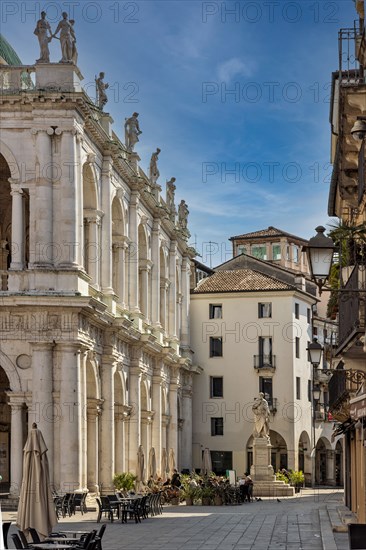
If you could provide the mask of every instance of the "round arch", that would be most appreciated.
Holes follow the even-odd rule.
[[[8,146],[1,140],[0,141],[0,153],[4,158],[8,166],[10,171],[11,177],[12,178],[19,181],[21,176],[18,164],[14,155]]]
[[[9,381],[10,386],[10,390],[16,392],[21,392],[22,390],[20,377],[15,366],[12,362],[7,355],[5,355],[0,349],[0,365],[5,372]]]
[[[275,472],[280,470],[283,468],[288,469],[288,453],[287,444],[283,436],[276,431],[270,430],[270,439],[272,447],[271,452],[271,463],[273,468]],[[249,473],[251,464],[253,463],[253,435],[251,435],[248,440],[246,445],[247,457],[246,469]]]

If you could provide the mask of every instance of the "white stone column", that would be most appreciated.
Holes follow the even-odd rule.
[[[33,244],[35,252],[34,266],[45,267],[49,267],[53,265],[54,248],[53,231],[53,193],[54,161],[52,155],[52,150],[51,135],[54,135],[54,129],[50,128],[47,130],[33,130],[36,134],[36,154],[39,165],[39,176],[36,182],[36,200],[35,204],[36,208],[35,217],[35,241]]]
[[[169,281],[170,279],[169,296],[168,308],[169,314],[168,332],[170,338],[176,338],[176,283],[177,285],[176,276],[176,257],[177,245],[176,241],[172,241],[171,243],[169,255]]]
[[[54,345],[51,343],[39,343],[32,343],[32,409],[36,416],[35,421],[41,431],[48,449],[48,457],[51,483],[53,480],[54,446],[54,436],[55,422],[58,418],[55,418],[52,392],[53,390],[53,349]]]
[[[99,289],[99,271],[101,256],[101,249],[99,239],[99,235],[102,216],[100,212],[92,211],[86,216],[88,236],[87,245],[87,249],[84,253],[87,259],[85,267],[88,274],[92,279],[91,284]]]
[[[89,399],[87,407],[87,486],[90,492],[99,492],[99,420],[101,413],[101,408],[102,400],[94,399]]]
[[[101,379],[102,383],[102,393],[103,403],[101,419],[101,434],[100,457],[100,489],[103,494],[109,494],[114,491],[112,480],[115,470],[115,462],[114,458],[115,448],[115,431],[114,418],[115,414],[114,397],[114,375],[116,368],[114,359],[111,357],[102,357]]]
[[[193,466],[192,455],[192,389],[183,388],[182,403],[182,415],[184,422],[182,428],[182,436],[181,441],[182,445],[181,450],[181,467],[191,470]]]
[[[152,409],[154,412],[152,427],[152,442],[151,446],[155,449],[157,468],[158,471],[160,471],[162,448],[163,448],[162,433],[162,380],[160,375],[154,375],[152,381]]]
[[[81,404],[80,355],[80,350],[78,344],[68,343],[57,343],[57,353],[59,354],[60,376],[60,411],[61,415],[59,436],[60,438],[60,447],[61,453],[66,441],[66,448],[62,455],[62,460],[60,460],[60,486],[61,492],[69,492],[82,488],[82,464],[81,441],[81,421],[82,417]]]
[[[180,343],[181,347],[185,348],[189,348],[190,342],[189,310],[190,296],[190,261],[188,257],[184,257],[182,264],[181,276],[182,286],[182,297],[181,320],[181,328]]]
[[[169,280],[165,278],[161,278],[160,283],[160,322],[163,328],[166,333],[168,332],[168,325],[169,321],[168,317],[167,298],[170,284]]]
[[[82,489],[86,491],[87,485],[87,394],[86,371],[86,363],[87,359],[88,351],[83,349],[80,356],[80,385],[81,389],[80,393],[81,401],[81,442],[82,464],[81,476]]]
[[[12,208],[12,224],[11,247],[11,262],[10,269],[17,270],[22,270],[24,267],[24,217],[23,196],[23,192],[18,183],[10,178],[9,180],[11,184]]]
[[[138,227],[137,210],[139,202],[139,193],[136,191],[132,191],[130,200],[129,211],[129,237],[130,239],[128,260],[129,264],[129,309],[133,312],[139,312],[139,266],[138,243]]]
[[[160,320],[160,244],[159,240],[160,226],[161,222],[160,219],[154,218],[152,232],[151,256],[152,260],[152,271],[151,276],[152,280],[151,289],[151,321],[154,327],[159,328],[161,327]]]
[[[120,304],[124,309],[126,306],[125,300],[126,296],[126,270],[125,266],[126,262],[126,251],[128,248],[127,238],[122,236],[117,238],[119,240],[113,243],[114,252],[114,256],[116,260],[117,264],[113,269],[117,276],[116,282],[114,290],[118,295]]]
[[[174,382],[170,382],[169,389],[169,411],[170,415],[169,432],[169,449],[173,449],[177,462],[178,458],[178,392],[178,385]]]
[[[78,257],[80,254],[80,247],[82,247],[82,243],[78,242],[78,222],[77,203],[76,199],[77,195],[78,175],[77,171],[81,168],[77,166],[76,157],[76,139],[74,130],[63,130],[61,138],[61,151],[60,155],[61,159],[60,194],[61,194],[60,203],[61,216],[60,217],[60,226],[55,233],[56,239],[59,243],[59,265],[63,267],[72,268],[78,265]]]
[[[118,404],[115,410],[115,473],[120,473],[126,471],[124,468],[125,464],[125,432],[124,434],[125,422],[124,409],[123,405]]]
[[[130,367],[128,379],[129,383],[129,404],[132,408],[129,420],[129,471],[136,473],[137,469],[137,454],[138,448],[141,443],[141,386],[140,388],[141,380],[141,373],[139,367]]]
[[[11,497],[15,497],[19,496],[22,479],[23,455],[24,438],[23,435],[23,420],[24,396],[8,395],[9,400],[9,404],[11,408],[11,432],[10,447],[11,451],[10,474],[11,483],[10,490]]]
[[[113,294],[112,281],[112,223],[111,200],[111,180],[112,160],[111,156],[107,155],[103,157],[102,174],[102,209],[104,213],[103,222],[101,229],[101,285],[104,293],[111,295]]]
[[[150,317],[149,306],[149,273],[151,268],[151,264],[150,260],[141,260],[139,267],[139,272],[141,279],[141,292],[142,294],[140,298],[141,304],[141,311],[145,316],[146,321],[149,321]]]

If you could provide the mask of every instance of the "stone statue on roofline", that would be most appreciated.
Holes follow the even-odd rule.
[[[183,230],[187,231],[188,221],[188,217],[189,211],[186,202],[182,199],[178,207],[178,221],[179,227]]]
[[[169,217],[174,223],[176,214],[175,201],[175,193],[176,187],[174,183],[176,179],[177,178],[173,177],[166,183],[166,205],[169,212]]]
[[[98,107],[102,110],[108,101],[108,98],[105,90],[108,89],[109,85],[108,83],[104,83],[105,72],[99,72],[99,77],[95,77],[96,87],[96,102]]]
[[[61,45],[62,58],[59,63],[73,63],[77,56],[76,45],[76,39],[75,32],[73,26],[74,21],[72,22],[68,20],[68,16],[67,12],[63,12],[62,15],[63,19],[59,22],[57,27],[52,37],[58,38],[56,33],[60,32],[60,36],[59,38]]]
[[[158,157],[161,151],[162,150],[158,148],[155,150],[157,151],[152,154],[150,162],[149,173],[150,180],[152,184],[152,185],[156,185],[158,179],[160,175],[160,173],[158,167]]]
[[[140,130],[139,123],[138,119],[139,113],[134,112],[131,117],[125,119],[125,125],[124,123],[125,133],[125,144],[128,151],[133,152],[136,144],[139,140],[139,135],[143,132]]]
[[[40,58],[35,63],[49,63],[50,61],[49,43],[52,39],[52,31],[49,23],[46,19],[46,12],[42,10],[41,14],[41,18],[37,22],[34,32],[38,39],[40,48]]]

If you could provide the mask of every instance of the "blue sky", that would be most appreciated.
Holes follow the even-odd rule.
[[[329,107],[331,72],[338,70],[338,29],[352,26],[357,14],[352,0],[311,0],[289,1],[283,0],[204,2],[195,0],[129,1],[68,1],[32,2],[3,0],[1,7],[1,31],[11,43],[25,64],[32,64],[39,55],[38,43],[33,31],[41,10],[45,9],[53,31],[65,10],[74,18],[79,56],[78,65],[85,78],[83,83],[90,95],[94,95],[94,76],[103,70],[110,85],[107,108],[115,121],[114,129],[123,140],[123,119],[138,110],[142,134],[136,150],[140,154],[142,167],[147,171],[151,153],[160,146],[160,183],[164,189],[166,180],[176,176],[176,204],[184,197],[189,207],[189,226],[192,236],[190,241],[201,255],[201,261],[210,264],[209,249],[213,266],[231,258],[230,236],[265,228],[271,225],[305,238],[312,236],[317,225],[327,223],[327,200],[331,173]],[[59,41],[53,40],[50,46],[52,62],[60,60]]]

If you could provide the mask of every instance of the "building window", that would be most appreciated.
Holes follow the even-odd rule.
[[[266,247],[267,246],[255,245],[257,246],[252,246],[251,253],[253,257],[263,260],[267,260]]]
[[[300,338],[298,337],[296,337],[295,342],[295,350],[296,358],[300,358]]]
[[[273,260],[280,260],[281,258],[281,245],[279,244],[276,244],[272,245],[272,254]]]
[[[212,319],[221,319],[222,317],[222,305],[220,304],[209,304],[209,318]]]
[[[295,318],[298,319],[299,319],[300,315],[300,307],[299,303],[295,303]]]
[[[261,366],[268,365],[272,365],[272,338],[270,337],[259,337],[259,365]]]
[[[318,334],[318,329],[317,327],[313,327],[313,336],[317,336]]]
[[[301,392],[300,381],[301,383],[300,377],[296,377],[296,399],[301,399]]]
[[[259,378],[259,391],[263,393],[265,398],[268,402],[270,406],[272,405],[273,393],[273,382],[272,378],[260,377]]]
[[[298,263],[299,261],[299,250],[297,246],[296,245],[292,245],[293,262]]]
[[[286,249],[286,260],[289,261],[290,259],[290,248],[287,244]]]
[[[308,380],[308,401],[311,402],[312,400],[312,381],[310,380]]]
[[[223,417],[211,417],[211,436],[222,436],[224,435],[223,424]]]
[[[307,308],[307,321],[309,325],[311,322],[311,312],[310,308]]]
[[[243,245],[238,245],[237,248],[237,255],[244,254],[248,253],[247,252],[247,248]]]
[[[223,353],[222,341],[222,337],[210,337],[210,357],[222,357]]]
[[[223,377],[210,377],[210,398],[223,398]]]
[[[270,303],[258,303],[258,317],[261,318],[271,318],[272,316],[272,304]]]

